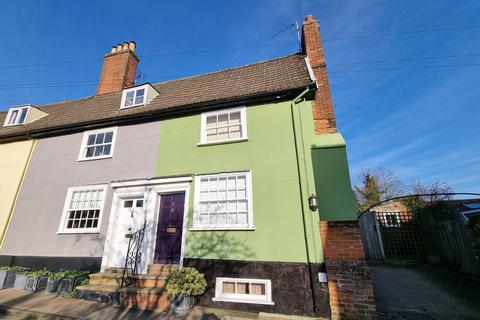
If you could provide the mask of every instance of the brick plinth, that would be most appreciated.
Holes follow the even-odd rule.
[[[364,254],[361,236],[359,226],[357,221],[320,221],[320,229],[324,252],[326,270],[327,272],[330,304],[332,315],[332,319],[376,319],[376,307],[372,284]]]

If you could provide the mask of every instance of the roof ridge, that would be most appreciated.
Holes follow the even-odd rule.
[[[300,52],[296,52],[298,53],[293,53],[275,58],[273,59],[268,59],[247,64],[229,68],[217,70],[209,72],[194,75],[173,79],[172,79],[160,82],[153,83],[152,85],[157,85],[164,84],[170,82],[188,79],[201,76],[215,74],[234,70],[252,66],[268,62],[271,62],[295,56],[300,56],[304,55]]]

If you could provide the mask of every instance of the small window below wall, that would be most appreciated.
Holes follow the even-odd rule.
[[[25,123],[29,110],[30,106],[23,106],[19,107],[11,107],[8,112],[4,124],[4,126],[10,126],[21,125]]]
[[[195,203],[193,225],[192,230],[253,230],[252,194],[251,177],[251,172],[239,172],[233,173],[197,176],[195,180]]]
[[[212,112],[202,113],[201,118],[201,140],[200,144],[210,144],[239,141],[247,139],[246,108],[244,107],[227,109]]]
[[[214,301],[222,301],[243,303],[264,304],[273,305],[271,289],[271,280],[255,279],[225,278],[217,277],[216,279],[215,298],[211,299]]]
[[[106,190],[106,185],[98,185],[96,186],[72,187],[68,189],[65,205],[58,233],[95,233],[99,232],[101,218],[104,202]]]
[[[83,138],[80,152],[79,156],[78,161],[91,160],[97,159],[108,158],[112,157],[114,147],[115,139],[117,128],[110,128],[85,132]]]

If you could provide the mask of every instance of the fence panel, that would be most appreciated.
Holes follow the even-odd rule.
[[[367,259],[374,260],[380,260],[384,259],[382,244],[381,240],[379,233],[378,223],[375,216],[375,212],[365,212],[359,219],[360,230],[361,230],[364,248]]]

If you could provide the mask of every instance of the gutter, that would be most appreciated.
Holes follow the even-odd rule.
[[[210,101],[187,105],[179,106],[163,109],[159,109],[141,113],[134,114],[126,116],[117,116],[109,119],[101,120],[97,120],[74,124],[68,124],[42,129],[31,130],[11,136],[4,137],[0,137],[0,142],[10,142],[24,140],[26,137],[38,139],[44,137],[76,132],[93,129],[100,127],[121,125],[148,122],[157,120],[170,118],[202,111],[225,107],[231,107],[232,104],[245,104],[284,99],[291,97],[299,91],[305,88],[305,85],[300,87],[287,89],[273,92],[263,93],[259,93],[239,98],[230,98],[214,101]],[[316,84],[312,82],[306,86],[312,88]]]
[[[291,115],[292,125],[294,137],[295,155],[297,168],[297,172],[299,184],[299,191],[301,207],[302,221],[304,237],[306,256],[308,266],[309,278],[309,284],[312,297],[313,310],[314,314],[320,312],[316,306],[316,300],[314,287],[313,280],[313,273],[311,265],[310,252],[308,245],[308,240],[306,220],[305,221],[304,191],[301,170],[299,146],[299,142],[297,140],[297,129],[295,125],[295,120],[294,109],[295,105],[302,101],[305,95],[312,90],[309,86],[306,89],[291,101]],[[300,127],[300,134],[303,141],[303,133]],[[305,163],[305,155],[303,147],[303,160]],[[306,178],[308,174],[305,172]]]

